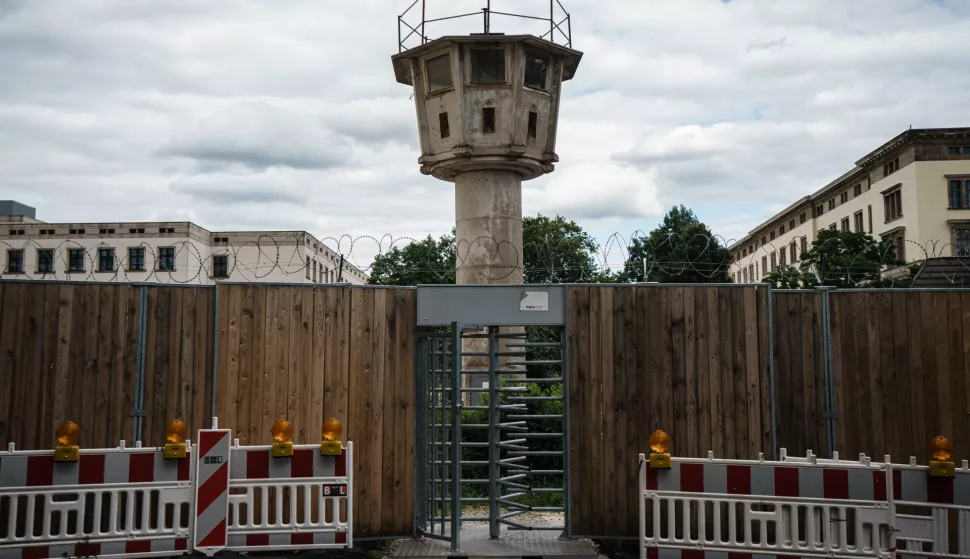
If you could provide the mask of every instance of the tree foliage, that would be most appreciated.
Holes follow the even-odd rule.
[[[866,287],[906,287],[912,282],[909,273],[887,275],[886,270],[906,263],[897,258],[895,245],[890,241],[875,238],[866,233],[825,229],[819,232],[818,237],[802,255],[797,269],[793,266],[784,266],[766,275],[764,279],[774,287],[787,288],[812,288],[821,285],[843,288]]]
[[[661,224],[647,235],[632,239],[629,255],[626,265],[626,275],[629,281],[671,283],[719,283],[730,282],[729,268],[729,251],[714,236],[709,228],[697,218],[692,210],[680,205],[672,208],[666,213]]]
[[[560,216],[553,218],[540,215],[523,219],[523,249],[524,283],[595,283],[605,281],[609,276],[608,271],[599,269],[596,259],[597,243],[581,226]],[[456,260],[455,229],[451,233],[436,239],[430,236],[420,241],[414,241],[403,247],[396,247],[376,257],[370,269],[370,284],[412,286],[422,284],[454,284]]]

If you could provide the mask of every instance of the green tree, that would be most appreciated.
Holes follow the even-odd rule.
[[[523,247],[524,283],[596,283],[609,280],[610,272],[599,268],[596,259],[597,243],[581,226],[560,216],[553,218],[540,215],[523,219]],[[420,241],[414,241],[402,247],[395,247],[374,259],[369,274],[371,284],[409,286],[424,284],[455,284],[455,230],[448,235],[444,235],[436,240],[430,236]]]
[[[798,270],[791,266],[780,268],[766,275],[764,279],[775,287],[790,288],[812,288],[821,285],[843,288],[866,287],[908,287],[912,280],[910,271],[894,274],[886,274],[887,269],[906,264],[897,258],[895,245],[890,241],[877,239],[866,233],[825,229],[819,232],[818,237],[801,257]]]
[[[693,211],[681,205],[671,208],[664,217],[662,223],[647,235],[632,239],[625,271],[627,281],[640,282],[646,281],[665,283],[723,283],[731,281],[728,273],[729,251],[712,233],[708,226],[698,220]]]
[[[376,256],[369,271],[369,283],[379,285],[388,285],[411,286],[422,284],[455,284],[455,243],[454,230],[451,235],[443,235],[437,240],[429,236],[420,241],[414,241],[402,247],[395,246],[386,253]]]

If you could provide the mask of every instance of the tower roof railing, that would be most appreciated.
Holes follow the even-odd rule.
[[[428,0],[413,0],[409,7],[398,17],[398,33],[399,53],[434,40],[428,33],[428,25],[463,18],[482,18],[484,35],[495,34],[492,30],[492,16],[500,16],[530,20],[547,24],[541,27],[542,33],[533,33],[541,39],[572,48],[570,15],[559,0],[549,0],[548,16],[541,16],[492,10],[492,0],[485,0],[485,6],[478,11],[428,18],[427,9]]]

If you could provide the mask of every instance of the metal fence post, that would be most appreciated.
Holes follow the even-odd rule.
[[[499,366],[498,353],[498,328],[490,325],[488,329],[489,375],[489,403],[488,407],[489,451],[488,463],[489,473],[488,499],[489,507],[489,535],[491,539],[497,539],[500,535],[500,525],[498,521],[500,513],[499,501],[500,495],[499,479],[501,475],[501,449],[498,445],[501,441],[501,431],[499,425],[499,408],[498,375],[497,371]]]
[[[451,416],[452,420],[451,431],[451,493],[452,497],[451,508],[451,551],[458,551],[460,547],[461,509],[461,426],[462,401],[461,394],[462,343],[461,324],[457,322],[452,322],[451,396]]]
[[[822,335],[823,357],[823,377],[825,392],[825,396],[823,417],[826,423],[826,433],[828,457],[833,458],[835,450],[835,422],[839,417],[834,408],[834,384],[832,376],[831,335],[831,324],[830,293],[834,288],[830,286],[819,286],[815,289],[821,292],[822,300]]]
[[[211,376],[212,392],[210,406],[211,406],[209,416],[213,417],[217,416],[218,369],[219,341],[219,303],[220,283],[217,281],[215,285],[214,306],[213,341],[213,356]]]
[[[770,424],[772,447],[772,459],[777,461],[778,457],[779,447],[777,437],[776,403],[775,376],[774,360],[775,356],[773,324],[773,297],[771,283],[767,285],[768,292],[767,296],[768,338],[768,356],[769,378]]]
[[[147,286],[142,285],[139,289],[139,308],[138,329],[136,353],[136,362],[133,415],[133,426],[132,439],[133,443],[142,440],[143,432],[145,368],[145,355],[147,340],[147,312],[148,308],[147,301]]]

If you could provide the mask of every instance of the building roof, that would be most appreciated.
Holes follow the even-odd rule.
[[[803,197],[750,230],[747,235],[731,244],[728,248],[733,249],[756,237],[763,230],[787,217],[788,213],[809,202],[813,202],[846,185],[860,179],[869,172],[868,168],[902,148],[912,144],[929,142],[962,144],[970,139],[970,127],[956,127],[954,128],[917,129],[906,130],[856,161],[855,166],[834,180],[809,195]]]

